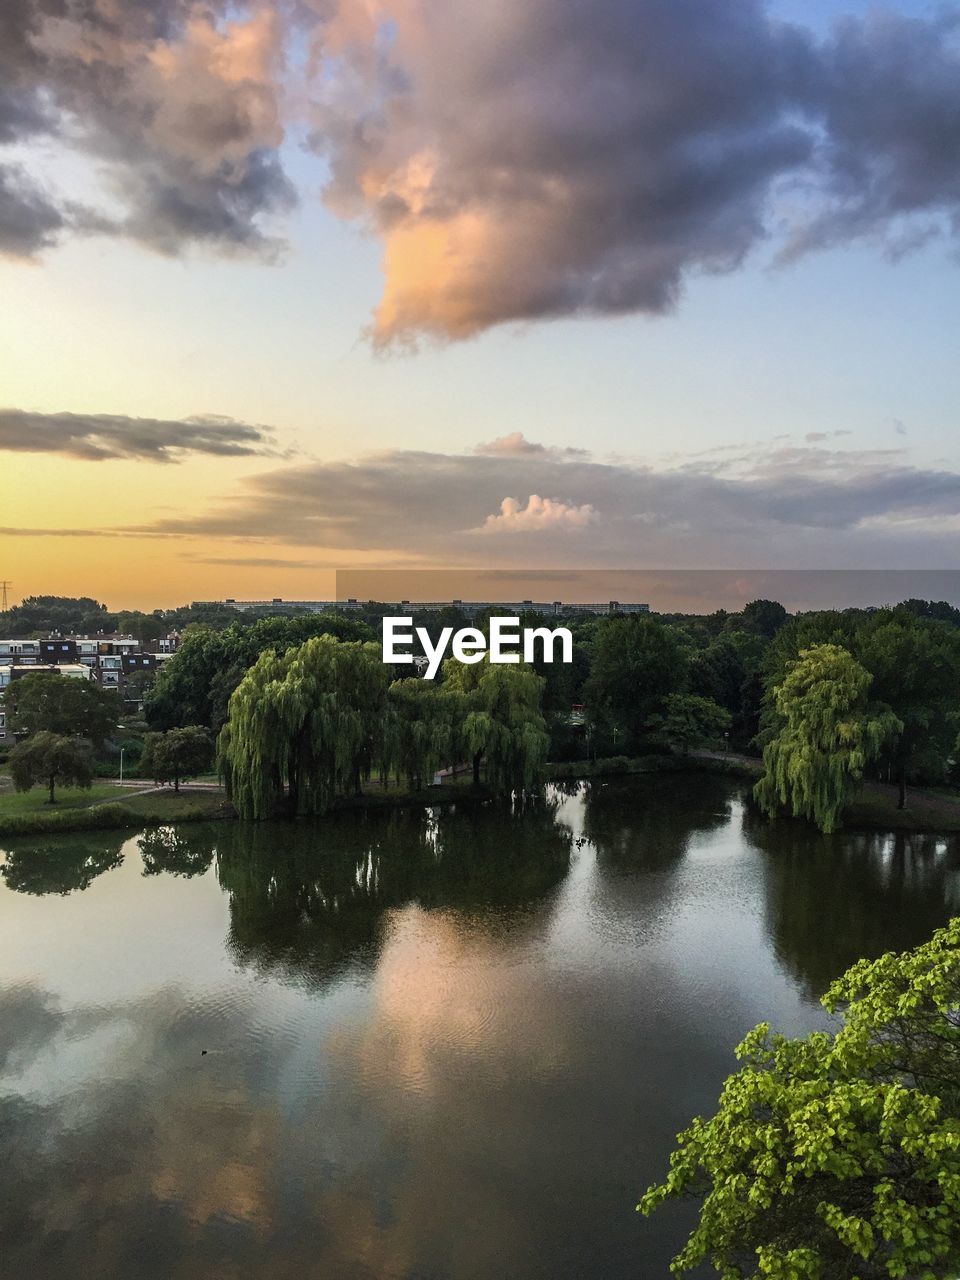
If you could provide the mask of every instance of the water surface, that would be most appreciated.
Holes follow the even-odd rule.
[[[741,784],[709,775],[580,783],[513,814],[493,806],[351,815],[315,824],[195,824],[128,838],[110,833],[8,841],[0,878],[0,1274],[37,1280],[70,1276],[108,1280],[501,1280],[663,1277],[693,1218],[682,1206],[645,1221],[633,1211],[639,1193],[662,1172],[677,1129],[714,1103],[738,1038],[764,1017],[789,1033],[824,1024],[816,997],[856,957],[916,944],[958,910],[960,853],[955,839],[854,834],[824,838],[795,823],[766,824],[746,804]]]

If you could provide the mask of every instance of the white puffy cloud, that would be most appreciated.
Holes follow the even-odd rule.
[[[577,505],[550,498],[543,498],[536,494],[530,494],[526,506],[512,497],[503,498],[498,513],[488,515],[478,532],[485,534],[544,533],[555,534],[559,532],[582,529],[596,520],[598,514],[590,503]]]

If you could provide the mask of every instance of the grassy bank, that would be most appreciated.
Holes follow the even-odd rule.
[[[184,822],[237,817],[223,790],[182,788],[179,794],[168,788],[141,793],[110,783],[97,784],[88,791],[63,788],[55,805],[46,804],[46,792],[39,788],[19,795],[10,789],[8,778],[0,780],[0,837],[91,830],[130,829]],[[848,829],[934,833],[960,832],[960,797],[922,790],[908,791],[906,810],[897,810],[897,788],[878,783],[868,783],[845,813],[844,826]],[[713,772],[755,780],[761,772],[760,760],[734,754],[692,753],[688,756],[618,757],[548,764],[544,773],[547,781],[571,781],[620,776],[686,772]],[[376,782],[359,796],[339,798],[334,809],[342,811],[441,805],[489,799],[490,793],[484,785],[474,786],[471,774],[462,774],[439,785],[415,790],[392,785],[384,788]]]
[[[5,792],[0,795],[0,837],[61,832],[120,829],[136,829],[170,823],[218,819],[236,815],[221,791],[193,791],[185,787],[179,794],[169,790],[158,790],[143,794],[132,794],[125,788],[107,785],[94,787],[89,791],[65,789],[55,805],[45,804],[45,793],[38,790],[20,794]]]
[[[894,786],[878,783],[867,783],[844,815],[844,828],[849,829],[887,830],[920,833],[943,833],[960,832],[960,797],[930,791],[908,789],[905,809],[897,809],[898,789]]]

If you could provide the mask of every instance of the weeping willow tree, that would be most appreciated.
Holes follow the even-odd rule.
[[[380,761],[384,777],[391,773],[406,779],[411,788],[419,790],[430,780],[437,769],[452,762],[454,757],[455,733],[460,703],[455,694],[432,681],[405,678],[390,685]]]
[[[812,820],[826,834],[836,829],[841,812],[862,780],[865,766],[878,755],[885,741],[903,728],[888,707],[868,704],[871,676],[843,647],[825,643],[803,650],[774,693],[774,704],[783,726],[763,750],[765,772],[753,792],[762,809],[772,815],[785,806],[796,816]]]
[[[341,642],[330,636],[320,636],[279,656],[270,650],[262,654],[229,699],[228,718],[218,739],[218,757],[230,797],[242,818],[264,819],[270,815],[277,799],[286,790],[293,813],[316,814],[327,811],[336,797],[349,789],[359,791],[362,778],[369,773],[381,746],[388,681],[378,645]]]
[[[469,665],[450,660],[444,666],[444,689],[460,697],[459,728],[456,735],[457,754],[469,756],[473,765],[474,782],[479,784],[481,765],[485,765],[487,785],[498,794],[527,789],[537,781],[549,747],[549,739],[541,709],[544,681],[532,670],[520,665],[493,665],[486,661]]]

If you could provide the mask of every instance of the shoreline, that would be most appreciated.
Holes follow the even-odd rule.
[[[144,791],[125,799],[5,816],[0,811],[0,839],[101,830],[138,830],[177,823],[239,820],[223,789],[201,784],[182,787],[179,793],[164,789]],[[919,789],[908,793],[908,805],[903,811],[895,807],[896,787],[868,781],[848,809],[842,829],[921,834],[954,834],[960,832],[960,798]],[[762,774],[760,758],[715,752],[693,752],[685,756],[614,757],[592,761],[555,762],[545,766],[544,783],[557,783],[661,773],[718,773],[753,781]],[[331,813],[399,808],[445,806],[461,801],[486,801],[492,797],[486,787],[465,783],[388,793],[370,791],[338,799]]]

